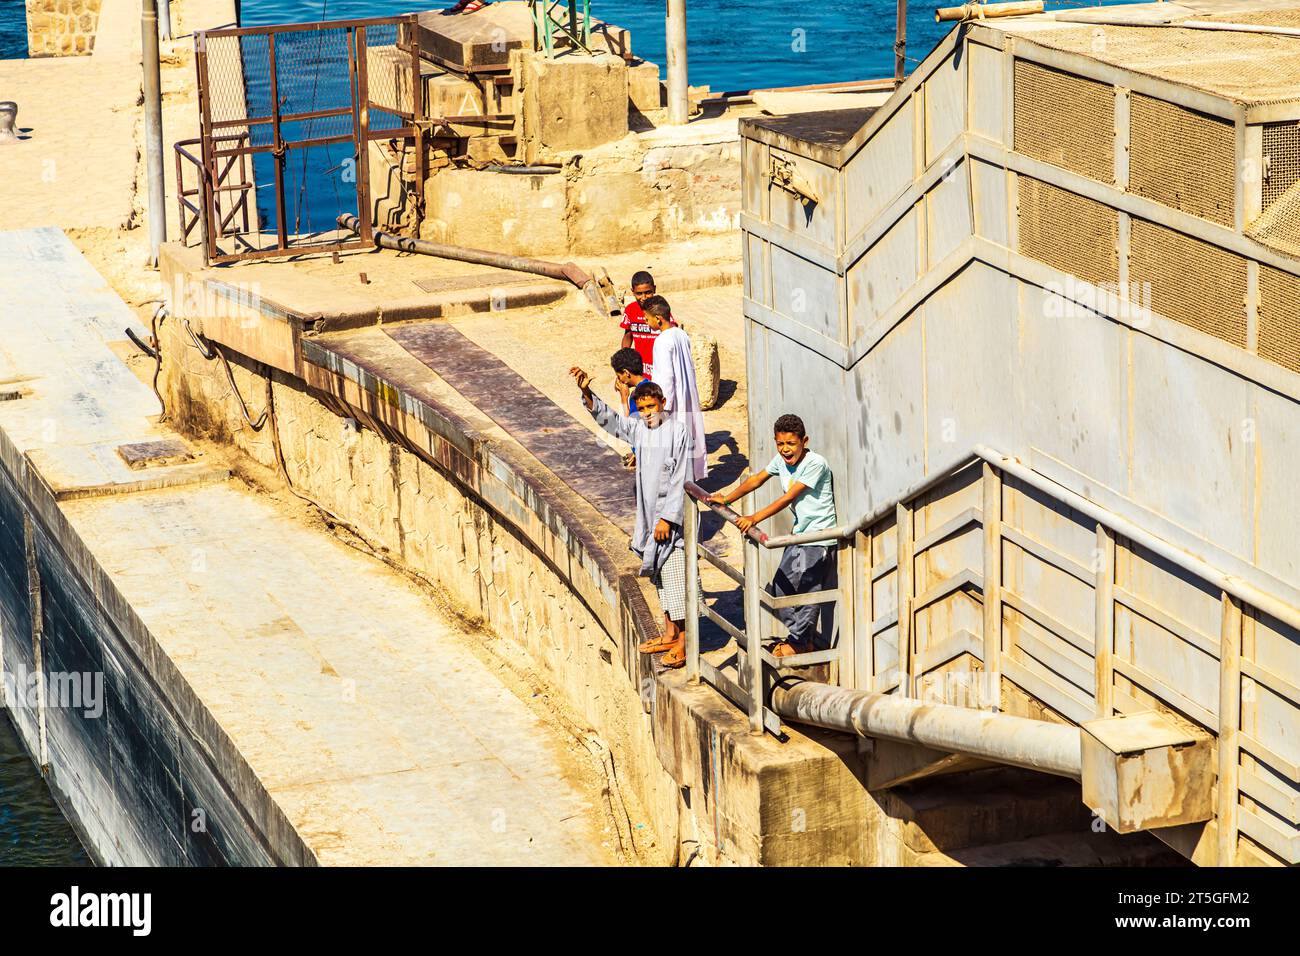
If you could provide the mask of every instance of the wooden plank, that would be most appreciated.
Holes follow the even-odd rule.
[[[897,591],[898,597],[898,652],[899,684],[901,692],[910,697],[915,697],[912,636],[913,590],[914,586],[912,552],[914,528],[912,511],[909,504],[899,503],[896,508],[897,557],[898,563]]]
[[[1004,675],[1013,683],[1049,707],[1078,724],[1091,719],[1093,711],[1093,701],[1082,698],[1056,684],[1046,677],[1035,673],[1022,664],[1009,657],[1004,657],[1002,663]]]
[[[1215,715],[1207,709],[1140,667],[1116,655],[1112,660],[1114,669],[1147,690],[1168,706],[1211,731],[1217,730],[1217,721]]]
[[[1239,786],[1240,755],[1238,737],[1241,725],[1241,666],[1242,616],[1240,604],[1227,592],[1223,592],[1220,639],[1220,685],[1217,752],[1218,756],[1217,803],[1217,862],[1221,867],[1235,863],[1238,840],[1238,825],[1240,809]]]
[[[1242,657],[1239,661],[1239,668],[1242,674],[1249,677],[1271,691],[1285,698],[1296,706],[1300,708],[1300,688],[1273,672],[1268,670],[1251,660]]]
[[[837,683],[841,686],[851,687],[855,685],[856,669],[856,614],[858,602],[858,580],[855,572],[858,567],[859,536],[855,535],[837,545],[837,581],[839,593],[845,597],[837,605],[838,637],[836,645],[838,666]]]
[[[971,507],[964,510],[915,542],[913,549],[913,556],[918,556],[927,550],[972,525],[979,524],[981,520],[981,510]]]
[[[1002,592],[1003,603],[1048,630],[1065,640],[1087,655],[1092,656],[1094,652],[1093,644],[1087,637],[1074,630],[1045,611],[1029,602],[1013,590],[1004,588]]]
[[[961,629],[938,644],[928,648],[918,654],[916,659],[919,674],[923,675],[929,671],[945,664],[963,654],[969,654],[978,660],[983,650],[981,639],[968,629]]]
[[[1114,585],[1115,601],[1209,655],[1218,658],[1220,654],[1219,642],[1210,636],[1198,631],[1120,585]]]
[[[1114,649],[1114,619],[1115,545],[1114,534],[1099,522],[1096,529],[1097,539],[1096,570],[1094,583],[1095,595],[1095,623],[1094,627],[1095,659],[1095,695],[1097,716],[1101,718],[1114,716],[1114,675],[1112,661]]]
[[[1074,561],[1054,551],[1048,546],[1019,529],[1009,525],[1003,525],[1003,537],[1037,559],[1090,586],[1095,583],[1095,575],[1088,569]]]
[[[425,323],[388,328],[387,335],[433,371],[505,430],[549,470],[629,534],[635,523],[635,487],[630,475],[624,468],[619,455],[493,354],[486,351],[447,323]]]
[[[983,546],[983,580],[982,636],[985,690],[984,702],[988,709],[997,712],[1000,708],[1000,677],[1002,638],[1002,602],[1001,598],[1003,525],[1002,520],[1002,484],[1000,474],[985,461],[982,465],[982,508],[984,539]]]

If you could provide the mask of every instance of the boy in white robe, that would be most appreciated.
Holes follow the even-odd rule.
[[[691,442],[691,480],[700,481],[707,475],[707,453],[704,425],[694,367],[690,339],[680,327],[674,324],[670,306],[662,296],[653,296],[644,303],[643,307],[647,323],[659,333],[654,342],[654,381],[663,392],[666,412],[681,420],[686,426]]]

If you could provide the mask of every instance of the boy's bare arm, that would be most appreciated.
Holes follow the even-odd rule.
[[[723,505],[729,505],[762,486],[771,476],[767,471],[761,471],[752,474],[747,478],[731,493],[721,492],[710,495],[707,500],[712,503]]]
[[[797,481],[792,481],[789,490],[775,500],[771,504],[750,515],[746,515],[738,518],[736,523],[738,528],[744,531],[776,514],[793,503],[808,487]]]
[[[633,338],[631,330],[625,330],[622,338],[621,347],[625,349],[633,347]]]

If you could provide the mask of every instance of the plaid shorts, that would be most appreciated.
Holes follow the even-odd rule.
[[[661,607],[671,621],[682,622],[686,617],[686,582],[684,549],[677,548],[657,574],[651,576],[651,581],[656,587]],[[700,588],[700,600],[703,601],[703,592]]]

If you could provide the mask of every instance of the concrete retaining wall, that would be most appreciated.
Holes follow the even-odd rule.
[[[41,478],[4,433],[0,431],[0,674],[4,674],[5,704],[25,746],[45,770],[52,793],[97,863],[114,865],[309,865],[315,860],[202,701],[196,695],[84,544]],[[30,523],[40,593],[40,671],[47,686],[43,704],[34,689],[33,599],[28,588],[25,519]]]
[[[93,52],[102,0],[26,0],[26,9],[28,33],[28,49],[30,57],[78,55],[87,55]]]

